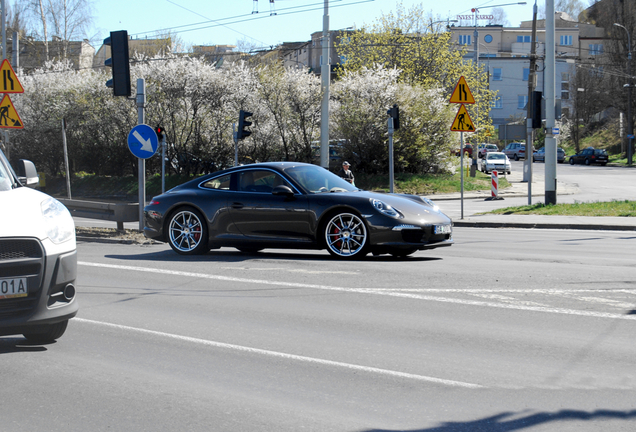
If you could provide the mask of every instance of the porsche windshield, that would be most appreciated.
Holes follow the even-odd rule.
[[[357,188],[338,176],[319,166],[298,166],[284,170],[287,174],[309,193],[340,192],[359,190]]]

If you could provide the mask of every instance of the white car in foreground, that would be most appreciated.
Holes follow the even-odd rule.
[[[511,174],[511,165],[510,161],[506,155],[502,152],[488,152],[485,156],[481,161],[481,171],[485,173],[489,173],[493,171],[497,171],[499,173],[506,172],[504,173]]]
[[[32,162],[21,160],[17,166],[19,175],[13,170],[3,152],[0,151],[0,336],[22,334],[33,343],[49,343],[61,337],[65,331],[69,320],[76,315],[78,308],[75,285],[77,266],[75,227],[69,211],[57,200],[32,188],[38,184],[37,172]]]

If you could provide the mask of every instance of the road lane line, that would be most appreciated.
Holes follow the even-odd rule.
[[[111,264],[82,262],[80,260],[77,264],[92,267],[106,268],[186,277],[254,284],[314,289],[362,294],[369,294],[429,301],[458,304],[472,306],[481,306],[505,309],[520,310],[536,312],[564,314],[588,317],[631,320],[636,321],[636,314],[623,314],[576,310],[552,307],[534,306],[515,304],[506,304],[483,301],[432,296],[400,291],[393,291],[382,289],[342,287],[312,284],[232,277],[199,273],[140,267]],[[470,293],[469,289],[464,293]]]
[[[213,347],[278,358],[347,369],[375,374],[379,374],[394,377],[421,381],[449,386],[476,389],[485,387],[477,384],[455,381],[384,369],[358,365],[322,359],[303,356],[256,348],[213,341],[140,328],[81,318],[75,317],[72,321],[109,327],[115,329],[168,338],[191,343]]]

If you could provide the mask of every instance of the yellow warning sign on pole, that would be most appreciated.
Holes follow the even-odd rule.
[[[0,67],[0,93],[23,93],[24,89],[18,79],[12,67],[7,59],[4,59]]]
[[[0,103],[0,128],[19,129],[23,129],[24,126],[9,96],[10,95],[5,95]]]
[[[452,94],[450,99],[450,103],[473,104],[476,102],[472,94],[464,77],[461,76]]]
[[[462,104],[459,109],[451,127],[450,131],[469,132],[475,132],[475,128],[471,119],[464,105]]]

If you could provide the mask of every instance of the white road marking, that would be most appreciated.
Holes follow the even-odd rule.
[[[351,293],[368,294],[449,303],[473,306],[483,306],[496,308],[571,315],[590,317],[615,319],[636,320],[636,314],[625,315],[621,314],[548,307],[516,304],[506,304],[482,301],[425,295],[395,290],[341,287],[312,284],[241,278],[190,272],[109,264],[100,263],[78,262],[79,265],[159,274],[206,279],[255,284],[314,289]],[[471,293],[470,288],[462,291],[455,290],[454,292]],[[544,290],[554,292],[556,290]],[[443,293],[444,289],[438,292]]]
[[[162,332],[104,322],[74,317],[73,321],[78,322],[103,326],[121,330],[168,338],[211,347],[238,351],[253,354],[286,359],[290,360],[348,369],[369,373],[421,381],[455,387],[472,388],[470,389],[485,388],[483,386],[476,384],[419,375],[390,370],[321,359],[285,353],[219,342]]]
[[[335,274],[352,275],[358,275],[360,272],[352,271],[344,271],[322,270],[293,269],[281,267],[282,268],[270,267],[219,267],[224,270],[239,271],[264,272],[274,271],[283,272],[293,273],[314,274],[327,274],[331,275]]]

